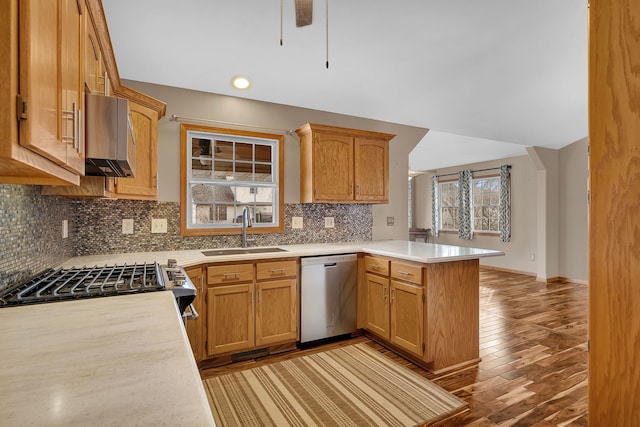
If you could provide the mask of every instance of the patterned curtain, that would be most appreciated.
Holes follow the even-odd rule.
[[[459,206],[459,238],[469,240],[473,238],[472,223],[471,224],[473,200],[472,199],[472,172],[469,170],[464,170],[459,172],[459,190],[458,194]]]
[[[510,165],[500,165],[500,189],[499,212],[500,242],[509,242],[511,234],[510,227]]]
[[[431,232],[432,236],[436,237],[438,236],[439,218],[440,211],[439,208],[439,179],[437,175],[432,176],[432,225]]]

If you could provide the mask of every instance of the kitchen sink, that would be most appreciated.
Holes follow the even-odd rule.
[[[208,256],[221,256],[227,255],[250,254],[263,253],[284,252],[287,250],[276,247],[270,247],[268,248],[243,248],[223,249],[202,251],[203,255]]]

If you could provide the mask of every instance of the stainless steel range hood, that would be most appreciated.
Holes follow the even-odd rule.
[[[85,94],[85,160],[86,166],[84,175],[120,177],[131,177],[135,176],[136,150],[133,130],[129,116],[128,100],[114,97],[94,94]]]

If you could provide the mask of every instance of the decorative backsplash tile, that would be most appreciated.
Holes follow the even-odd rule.
[[[240,247],[240,234],[231,235],[184,237],[180,235],[179,215],[180,211],[179,203],[146,201],[100,199],[74,199],[40,195],[40,186],[14,185],[0,185],[0,277],[0,289],[10,284],[22,281],[44,269],[56,266],[73,256],[98,254],[232,247]],[[259,234],[249,236],[255,239],[252,246],[265,246],[294,244],[372,240],[373,215],[371,205],[327,204],[285,204],[285,232],[277,234]],[[151,218],[167,218],[167,233],[151,234]],[[122,219],[134,219],[134,234],[122,234]],[[291,223],[294,216],[303,218],[304,229],[291,229]],[[335,228],[324,228],[324,217],[334,217]],[[68,238],[62,239],[62,220],[68,220]]]
[[[75,255],[75,240],[73,221],[76,216],[76,207],[73,200],[40,195],[40,186],[12,185],[0,185],[0,289],[11,283],[23,280],[46,268],[52,267]],[[67,219],[69,226],[69,238],[62,239],[62,221]]]
[[[78,214],[75,225],[78,237],[76,248],[76,255],[84,255],[117,253],[231,247],[240,247],[240,235],[198,236],[185,237],[180,235],[180,203],[165,202],[93,199],[76,201]],[[371,240],[373,221],[371,205],[311,204],[286,204],[285,209],[285,233],[249,235],[256,240],[251,244],[257,246]],[[151,233],[151,218],[167,218],[167,233]],[[134,219],[134,234],[122,234],[122,219]],[[291,229],[291,220],[293,216],[303,217],[304,229]],[[324,216],[334,216],[335,228],[324,228]]]

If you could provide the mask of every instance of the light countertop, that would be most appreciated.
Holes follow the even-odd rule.
[[[198,371],[171,292],[147,293],[4,308],[0,310],[0,323],[3,328],[0,352],[0,424],[8,426],[65,426],[130,425],[215,426]]]
[[[96,255],[73,257],[63,263],[60,267],[85,266],[124,264],[152,262],[166,263],[169,258],[176,259],[179,266],[188,267],[206,263],[290,257],[298,257],[363,252],[381,255],[425,263],[433,263],[473,259],[504,255],[504,252],[495,250],[416,242],[400,240],[373,241],[292,245],[282,245],[277,247],[286,250],[282,252],[271,252],[255,254],[245,254],[206,256],[201,252],[208,249],[152,252],[127,253],[104,255]]]

